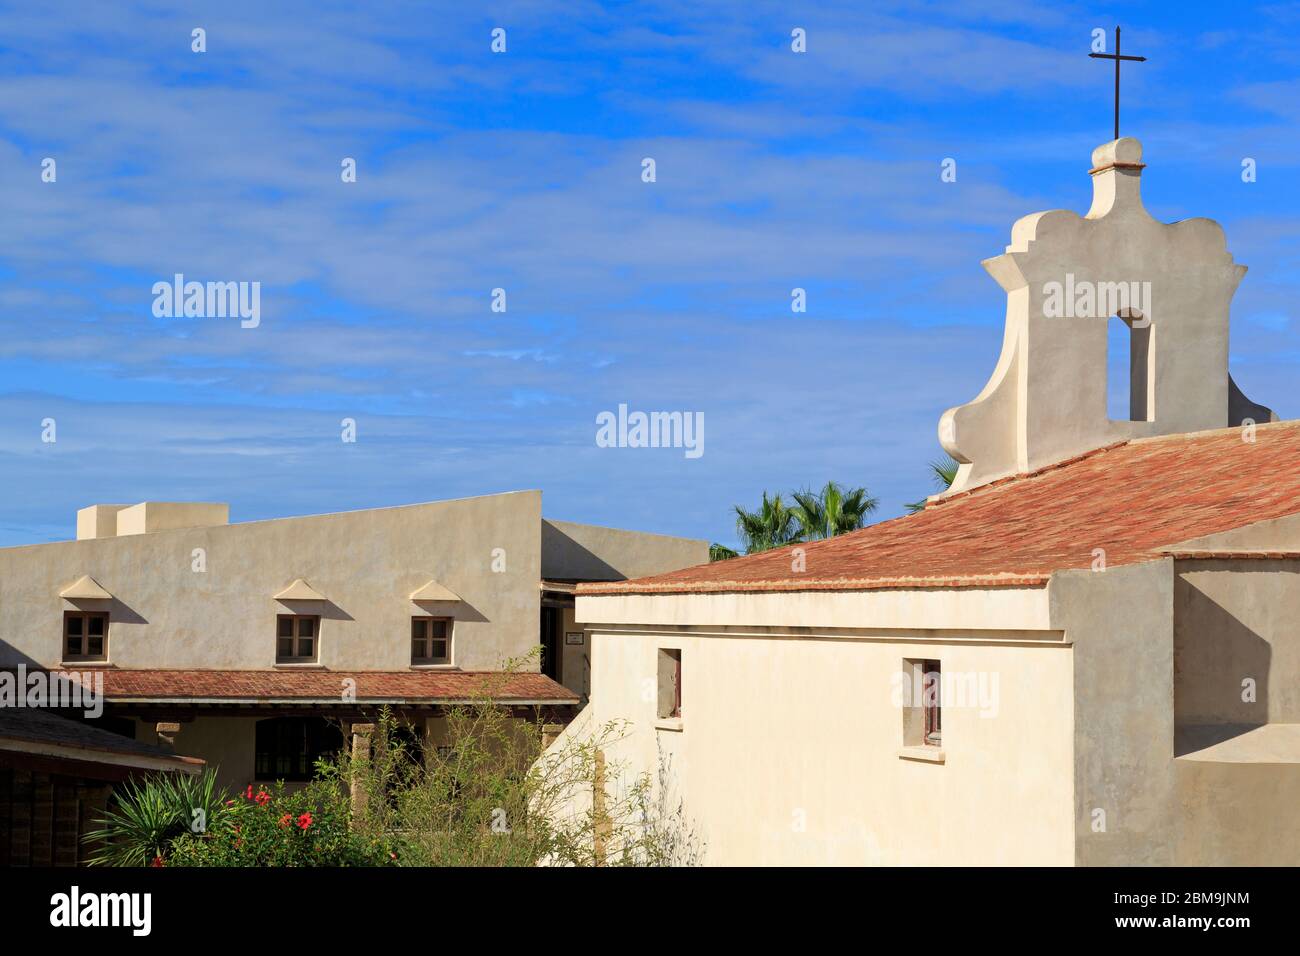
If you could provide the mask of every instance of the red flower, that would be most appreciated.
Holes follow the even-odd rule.
[[[309,812],[305,812],[297,818],[297,824],[304,832],[313,824],[313,818]]]
[[[287,813],[280,818],[279,822],[280,826],[284,827],[289,825],[292,820],[292,815]]]
[[[264,806],[271,798],[270,794],[264,790],[261,790],[254,799],[259,806]]]
[[[163,857],[159,854],[154,857],[150,865],[152,867],[159,868],[165,866]]]
[[[247,799],[253,799],[254,795],[253,791],[253,787],[251,784],[247,787],[245,795]]]

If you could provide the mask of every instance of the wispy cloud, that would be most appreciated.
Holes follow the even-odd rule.
[[[24,493],[0,514],[0,544],[67,536],[76,506],[149,497],[230,499],[237,520],[540,486],[553,515],[728,539],[730,506],[762,491],[835,479],[869,484],[892,512],[924,491],[938,413],[978,391],[997,357],[1003,297],[977,263],[1003,247],[1012,220],[1042,207],[1087,207],[1086,154],[1109,130],[1109,80],[1085,54],[1095,18],[1084,6],[1037,3],[832,5],[507,3],[487,13],[451,4],[391,3],[381,17],[350,4],[231,2],[219,7],[61,5],[0,7],[0,205],[0,473]],[[1239,295],[1232,353],[1248,394],[1284,407],[1295,354],[1295,196],[1281,170],[1296,163],[1284,10],[1271,9],[1222,37],[1209,17],[1133,25],[1132,38],[1153,56],[1132,79],[1132,120],[1148,141],[1151,208],[1224,219],[1236,257],[1253,268]],[[709,439],[702,460],[594,447],[595,415],[619,404],[705,411]],[[253,330],[227,319],[155,319],[150,287],[179,273],[198,281],[261,281],[263,324]],[[1204,57],[1228,45],[1259,53],[1220,78]],[[1260,181],[1247,188],[1237,178],[1238,153],[1262,156]],[[337,440],[342,417],[359,420],[355,446]],[[792,27],[808,29],[809,53],[789,52]],[[508,54],[489,52],[492,27],[508,29]],[[44,417],[60,423],[55,447],[39,442]],[[939,182],[942,158],[958,160],[958,182]],[[190,52],[190,30],[207,29],[208,53]],[[791,288],[807,290],[809,312],[790,312]],[[357,183],[340,181],[343,158],[357,160]],[[43,158],[57,160],[58,182],[41,182]],[[641,182],[642,158],[655,158],[657,182]],[[492,289],[506,289],[507,312],[490,310]]]

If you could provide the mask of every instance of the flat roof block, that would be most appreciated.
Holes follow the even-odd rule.
[[[117,535],[117,516],[119,512],[131,506],[124,504],[96,504],[78,510],[76,521],[76,540],[112,537]]]
[[[187,528],[221,526],[229,523],[229,504],[213,502],[170,502],[146,501],[119,510],[116,516],[117,535],[121,536]]]

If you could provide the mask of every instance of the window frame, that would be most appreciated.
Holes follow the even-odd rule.
[[[320,654],[321,615],[301,614],[276,614],[275,651],[275,664],[309,664],[318,663]],[[313,622],[313,634],[306,638],[300,632],[300,621],[309,620]],[[280,634],[281,621],[292,620],[292,635],[286,638]],[[293,653],[287,656],[280,653],[280,640],[290,639]],[[301,641],[311,639],[313,649],[311,655],[300,654]]]
[[[920,660],[921,669],[923,724],[922,745],[938,748],[942,748],[942,696],[941,661],[934,659]],[[933,695],[929,690],[933,684]]]
[[[656,651],[657,694],[656,705],[656,718],[661,721],[681,721],[683,713],[682,704],[682,681],[683,677],[682,658],[682,651],[680,647],[658,647]],[[671,682],[671,688],[665,688],[664,680]]]
[[[107,662],[109,651],[109,636],[111,621],[109,611],[88,611],[76,609],[65,609],[63,619],[62,661],[84,663]],[[92,619],[103,619],[103,627],[101,651],[98,655],[89,653],[90,637],[88,622]],[[77,654],[71,654],[70,647],[69,620],[76,619],[82,621],[82,633],[78,635],[82,652]]]
[[[411,627],[410,642],[411,657],[410,662],[412,667],[450,666],[453,661],[453,644],[454,618],[448,616],[430,615],[411,615],[410,622]],[[428,651],[432,652],[435,641],[442,641],[445,645],[445,654],[441,657],[417,657],[415,629],[417,622],[425,624],[425,635],[417,640],[423,641]],[[445,625],[443,637],[434,637],[430,631],[429,625],[434,622],[441,622]]]

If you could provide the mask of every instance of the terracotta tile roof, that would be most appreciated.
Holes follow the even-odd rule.
[[[43,709],[24,707],[2,707],[0,711],[0,750],[15,750],[13,741],[37,745],[46,753],[53,752],[46,748],[56,748],[64,756],[94,762],[104,754],[127,758],[124,763],[153,766],[171,764],[181,767],[201,767],[205,761],[196,758],[179,756],[154,745],[139,741]]]
[[[1160,550],[1186,540],[1300,512],[1300,420],[1257,426],[1253,443],[1237,428],[1136,440],[1105,447],[1027,475],[1004,479],[930,503],[923,512],[883,522],[843,536],[634,580],[580,584],[578,595],[1030,586],[1043,586],[1055,570],[1090,568],[1094,549],[1104,549],[1108,568],[1169,556]],[[792,572],[793,547],[805,548],[803,573]]]
[[[110,701],[143,700],[238,702],[262,702],[277,701],[342,703],[346,680],[353,680],[356,703],[447,703],[468,701],[486,693],[497,701],[517,703],[536,702],[560,704],[577,703],[577,696],[543,674],[458,671],[341,672],[322,669],[284,670],[133,670],[109,668],[102,670],[105,698]]]

